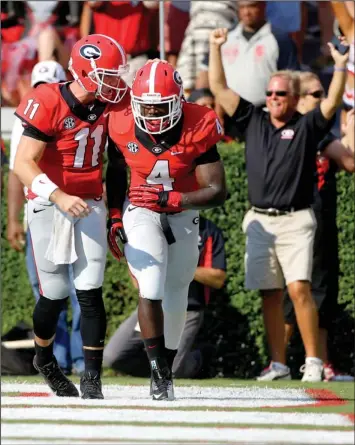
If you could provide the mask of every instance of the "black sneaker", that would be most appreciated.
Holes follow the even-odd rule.
[[[102,386],[100,376],[99,374],[93,374],[88,371],[81,377],[80,384],[80,389],[82,393],[81,399],[104,399],[102,392]]]
[[[174,392],[172,374],[165,360],[152,360],[151,365],[152,371],[150,389],[150,394],[153,400],[167,400],[171,401],[175,399]]]
[[[57,396],[62,397],[79,397],[79,393],[77,389],[73,383],[64,375],[59,366],[55,357],[53,355],[52,361],[46,365],[41,367],[37,364],[36,360],[36,356],[34,356],[33,363],[34,368],[43,376],[46,382],[50,388]]]

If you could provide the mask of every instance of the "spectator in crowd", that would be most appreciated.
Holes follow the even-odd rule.
[[[51,1],[33,1],[19,2],[24,4],[24,8],[20,9],[17,5],[18,2],[7,1],[7,18],[10,13],[10,25],[6,36],[11,38],[4,41],[1,50],[3,80],[2,85],[2,97],[12,106],[16,106],[22,98],[30,89],[30,80],[32,68],[38,61],[51,60],[56,60],[63,66],[67,66],[71,48],[79,36],[76,25],[80,2],[73,1],[69,2]]]
[[[328,42],[332,39],[333,30],[334,16],[330,2],[326,1],[315,1],[318,9],[318,21],[320,28],[321,48],[321,57],[317,61],[315,67],[320,67],[332,62],[332,60],[328,45]]]
[[[246,158],[249,198],[252,208],[247,213],[243,222],[243,230],[246,235],[246,288],[261,291],[265,327],[274,365],[285,367],[286,362],[284,342],[283,290],[285,281],[295,308],[296,316],[306,353],[303,381],[318,381],[322,379],[323,364],[318,351],[318,316],[316,306],[312,297],[310,284],[312,268],[313,245],[316,223],[314,214],[310,207],[313,201],[314,174],[318,144],[330,130],[332,118],[341,102],[345,81],[344,69],[349,55],[340,53],[329,43],[335,66],[334,73],[327,98],[314,110],[302,116],[296,110],[300,92],[298,75],[290,71],[278,71],[271,76],[266,93],[266,102],[268,113],[260,107],[256,107],[228,87],[223,70],[220,47],[227,41],[227,29],[217,29],[212,32],[210,38],[210,65],[209,78],[211,90],[228,114],[245,135],[246,145]]]
[[[228,86],[234,91],[255,105],[265,105],[265,92],[271,74],[277,70],[288,69],[292,70],[299,69],[296,47],[292,40],[287,33],[276,30],[266,20],[265,10],[267,2],[261,1],[239,1],[238,6],[239,23],[233,30],[229,31],[226,43],[222,46],[222,61]],[[202,65],[197,84],[197,88],[208,88],[208,56],[206,56]]]
[[[177,60],[181,47],[184,38],[184,34],[190,19],[189,13],[190,7],[190,0],[173,0],[164,2],[165,10],[165,44],[166,60],[175,67],[176,67]]]
[[[196,89],[192,90],[192,91],[188,98],[188,101],[191,102],[195,103],[199,105],[207,106],[213,109],[215,108],[215,102],[214,97],[211,91],[207,88],[203,88],[199,89]]]
[[[40,299],[40,294],[38,277],[34,260],[30,232],[24,226],[24,222],[20,220],[25,197],[24,196],[23,185],[13,171],[14,163],[18,145],[23,131],[22,121],[16,116],[12,132],[10,148],[10,157],[8,181],[8,199],[7,238],[11,247],[18,251],[22,251],[24,246],[26,251],[26,262],[28,275],[36,302]],[[68,328],[67,316],[68,314],[67,307],[60,312],[56,333],[56,337],[54,342],[53,351],[59,365],[65,374],[70,374],[72,369],[75,374],[81,374],[84,370],[84,361],[81,334],[80,333],[80,307],[76,295],[75,288],[73,283],[72,268],[70,267],[71,282],[70,293],[70,298],[72,310],[72,327],[70,336]],[[31,86],[35,89],[39,84],[62,82],[66,81],[66,75],[64,70],[60,64],[54,61],[47,61],[36,64],[32,72],[31,81]]]
[[[312,288],[312,295],[317,306],[319,317],[319,356],[324,364],[324,374],[327,380],[335,377],[334,367],[329,362],[327,343],[328,339],[328,332],[332,325],[337,309],[339,264],[336,217],[337,195],[335,174],[339,168],[344,169],[349,172],[354,172],[354,146],[350,143],[343,144],[330,132],[319,144],[317,155],[317,181],[314,188],[314,201],[312,206],[317,222],[313,251]],[[315,109],[321,102],[325,95],[321,82],[316,74],[309,72],[301,72],[300,77],[300,97],[297,108],[301,114],[305,114]],[[287,291],[284,304],[285,328],[285,351],[293,332],[296,321],[293,304]],[[289,368],[276,367],[271,363],[269,367],[264,370],[258,380],[290,379],[290,372]],[[345,130],[351,140],[351,131],[354,135],[354,129],[347,128]]]
[[[80,28],[82,38],[90,33],[103,34],[112,38],[119,42],[125,50],[130,67],[130,72],[123,77],[127,84],[131,86],[136,71],[143,66],[148,59],[156,55],[158,43],[158,1],[142,1],[137,0],[133,1],[89,1],[85,2],[82,14],[81,24]]]
[[[343,107],[341,119],[342,123],[345,124],[346,117],[346,112],[354,108],[355,102],[355,36],[354,13],[354,3],[349,1],[341,2],[337,1],[337,2],[332,1],[332,6],[341,31],[342,33],[350,44],[350,52],[347,67],[347,79],[343,99]]]
[[[199,261],[194,278],[189,287],[187,315],[186,322],[178,350],[173,363],[172,371],[176,378],[195,378],[204,366],[204,358],[203,351],[193,349],[195,341],[204,319],[204,309],[219,288],[223,287],[226,277],[226,264],[223,235],[220,229],[208,219],[200,216],[199,225]],[[143,341],[140,335],[140,330],[138,320],[138,310],[135,310],[120,326],[111,338],[104,350],[104,365],[112,368],[119,372],[140,377],[150,376],[150,372]]]
[[[306,31],[307,21],[307,14],[308,12],[306,2],[300,1],[267,1],[266,12],[267,21],[270,22],[272,27],[290,35],[295,43],[297,48],[298,58],[299,62],[302,63],[303,45]]]
[[[177,68],[181,75],[183,82],[186,96],[195,88],[201,88],[196,84],[196,80],[201,69],[201,64],[208,53],[208,44],[209,34],[211,30],[217,27],[225,27],[230,29],[235,25],[237,20],[236,9],[237,2],[234,0],[220,2],[206,1],[191,2],[190,11],[190,21],[186,30],[180,53],[177,62]]]

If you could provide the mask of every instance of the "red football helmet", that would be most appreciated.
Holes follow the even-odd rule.
[[[127,90],[127,86],[120,76],[128,72],[129,68],[124,49],[113,39],[107,36],[99,34],[93,34],[81,39],[73,46],[68,68],[74,78],[84,90],[90,93],[94,93],[105,101],[116,103],[122,99]]]
[[[180,75],[171,64],[161,61],[154,61],[146,64],[137,72],[132,85],[131,98],[132,110],[136,125],[145,132],[152,134],[160,134],[167,131],[176,125],[180,119],[182,114],[182,102],[183,92],[182,81]]]

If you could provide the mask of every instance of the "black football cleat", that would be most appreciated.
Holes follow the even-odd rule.
[[[81,399],[104,399],[102,391],[102,385],[100,375],[92,373],[87,370],[81,378],[80,383],[80,389],[82,394]]]
[[[168,366],[164,359],[151,360],[151,375],[150,394],[153,400],[162,401],[171,401],[175,399],[174,395],[174,391],[172,375],[171,371]]]
[[[36,363],[36,355],[33,360],[33,366],[45,380],[49,387],[54,392],[56,396],[63,397],[79,397],[79,393],[77,389],[73,383],[66,377],[60,368],[54,355],[51,362],[41,367]]]

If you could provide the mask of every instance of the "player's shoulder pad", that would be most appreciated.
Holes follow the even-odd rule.
[[[48,135],[52,133],[56,120],[56,114],[59,108],[58,105],[60,101],[60,93],[58,84],[43,84],[29,91],[23,98],[15,111],[15,115],[19,117],[24,123],[31,125],[44,133]]]
[[[120,102],[114,104],[110,104],[107,109],[109,117],[109,131],[110,135],[115,133],[122,134],[126,133],[131,127],[133,125],[132,122],[134,122],[133,117],[131,106],[131,102],[130,89],[128,89],[125,95]]]
[[[192,141],[196,143],[199,142],[203,142],[206,144],[206,148],[210,148],[222,139],[223,133],[223,128],[215,112],[211,108],[188,102],[184,104],[184,126],[188,132],[192,132]]]
[[[130,89],[128,89],[123,98],[117,103],[112,103],[108,105],[107,111],[112,112],[118,112],[118,113],[123,111],[130,107],[131,103]]]

